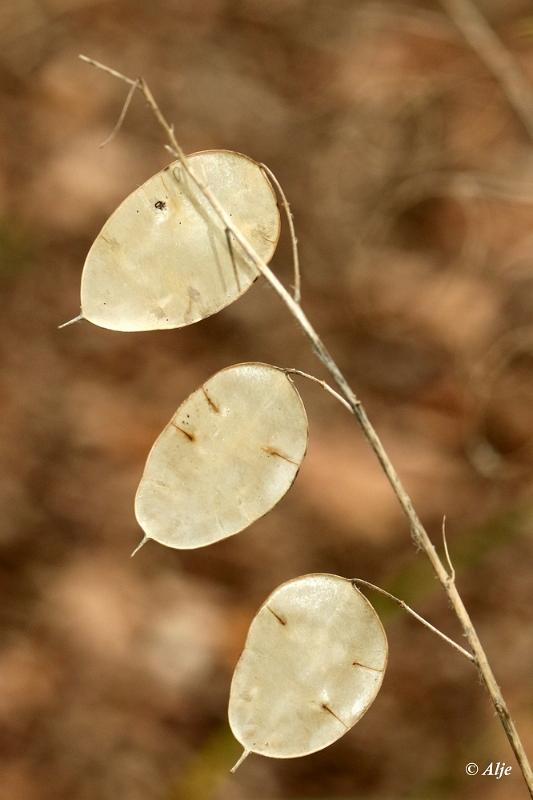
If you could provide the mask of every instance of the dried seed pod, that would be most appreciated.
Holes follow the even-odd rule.
[[[296,578],[281,585],[266,600],[251,623],[244,650],[236,667],[232,682],[229,706],[229,721],[234,734],[244,747],[244,758],[250,751],[276,758],[289,758],[305,755],[326,747],[346,733],[363,715],[376,697],[382,682],[388,654],[387,639],[379,617],[367,599],[345,578],[327,574],[312,574]]]
[[[272,508],[292,485],[306,451],[308,426],[304,405],[292,381],[283,370],[266,364],[248,363],[229,367],[218,372],[183,402],[156,441],[149,455],[136,497],[135,508],[137,519],[147,537],[174,548],[196,548],[230,536],[244,529]]]
[[[99,326],[122,331],[135,331],[181,327],[212,315],[231,303],[248,289],[257,276],[257,270],[245,256],[179,163],[174,162],[152,177],[127,197],[106,222],[88,253],[81,281],[81,316]],[[263,259],[270,260],[276,248],[280,230],[280,217],[274,192],[261,167],[249,157],[230,151],[214,150],[197,153],[188,157],[189,165],[197,176],[210,188]]]

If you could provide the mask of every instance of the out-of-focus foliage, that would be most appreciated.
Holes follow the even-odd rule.
[[[529,750],[533,739],[530,586],[531,544],[533,241],[532,148],[501,90],[433,2],[282,0],[152,0],[4,0],[0,5],[0,216],[1,374],[0,457],[2,621],[0,656],[1,800],[226,800],[364,797],[368,800],[480,800],[521,800],[524,791],[518,774],[494,783],[465,775],[465,762],[510,759],[510,752],[468,664],[389,606],[384,607],[391,654],[386,680],[369,714],[333,747],[301,760],[248,759],[234,778],[226,772],[239,754],[224,717],[231,676],[254,612],[275,585],[314,570],[363,577],[397,592],[447,633],[458,636],[444,599],[410,543],[406,524],[370,451],[345,411],[315,386],[302,387],[312,431],[309,451],[291,493],[245,534],[215,544],[206,551],[173,552],[150,545],[128,560],[139,534],[131,503],[149,448],[179,403],[211,374],[236,361],[263,361],[317,372],[315,358],[269,288],[260,281],[221,314],[181,330],[123,335],[81,324],[60,332],[55,328],[79,308],[79,275],[90,244],[119,201],[169,162],[159,133],[141,100],[135,100],[120,135],[101,151],[97,145],[113,130],[126,88],[76,60],[83,51],[132,75],[145,73],[187,152],[228,147],[273,167],[292,203],[300,244],[305,308],[362,397],[437,544],[444,512],[460,584]],[[479,0],[491,23],[533,81],[533,43],[520,26],[532,16],[528,0]],[[272,267],[290,284],[290,245],[284,233]]]

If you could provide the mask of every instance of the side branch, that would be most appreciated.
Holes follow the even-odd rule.
[[[471,662],[476,663],[475,657],[472,654],[430,623],[402,600],[380,587],[362,579],[351,579],[352,584],[359,586],[363,586],[378,592],[396,603],[404,610],[412,616],[419,622],[443,640]]]
[[[290,368],[284,368],[283,371],[288,375],[297,375],[306,378],[306,379],[319,385],[339,402],[349,411],[351,412],[351,407],[344,397],[335,390],[326,382],[312,375],[298,369]]]
[[[267,175],[274,185],[278,192],[284,209],[289,229],[292,249],[294,284],[293,288],[294,290],[293,296],[296,303],[301,303],[301,278],[299,261],[298,242],[295,230],[293,217],[291,209],[284,191],[276,176],[268,166],[262,163],[260,165],[262,169]]]

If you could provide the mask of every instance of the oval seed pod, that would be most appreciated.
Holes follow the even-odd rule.
[[[306,755],[326,747],[346,733],[363,715],[376,697],[382,682],[387,661],[388,647],[385,632],[377,614],[367,599],[345,578],[327,574],[310,574],[288,581],[277,588],[264,603],[251,623],[244,650],[236,667],[231,686],[229,706],[229,718],[231,729],[244,748],[243,758],[250,752],[278,758],[288,758]]]
[[[224,226],[177,161],[153,176],[126,198],[106,222],[87,255],[81,281],[81,316],[97,325],[114,330],[131,331],[176,328],[193,323],[217,312],[234,301],[247,290],[258,275],[257,270],[242,253],[240,246],[232,241]],[[265,261],[270,261],[276,248],[280,230],[280,217],[274,192],[261,167],[249,157],[230,151],[215,150],[196,153],[187,158],[193,171],[212,191],[229,213],[235,223]]]
[[[187,549],[203,546],[238,533],[267,512],[282,498],[294,481],[307,447],[308,422],[303,403],[291,379],[281,369],[261,363],[246,363],[229,367],[218,372],[183,402],[156,441],[150,453],[136,494],[135,507],[136,517],[146,536],[168,546]]]

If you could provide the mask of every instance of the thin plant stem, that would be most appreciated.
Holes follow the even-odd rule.
[[[363,579],[356,578],[351,580],[351,583],[357,586],[363,586],[373,590],[392,600],[428,629],[439,637],[470,661],[475,663],[475,659],[474,655],[465,649],[433,625],[419,614],[402,600],[384,589]]]
[[[441,559],[414,507],[412,501],[386,451],[376,430],[370,421],[364,408],[302,308],[234,223],[231,217],[213,193],[194,172],[176,138],[173,127],[164,116],[145,80],[139,77],[138,86],[155,118],[168,140],[170,150],[179,161],[184,171],[226,228],[232,233],[235,241],[279,296],[308,339],[315,354],[334,380],[379,462],[386,477],[409,523],[412,538],[416,547],[425,553],[461,625],[465,637],[472,651],[481,680],[489,695],[515,755],[531,798],[533,798],[533,772],[520,737],[495,677],[487,656],[455,583]],[[86,62],[132,86],[136,81],[86,56],[79,56]]]
[[[297,375],[306,378],[306,379],[319,385],[344,406],[347,410],[351,412],[351,407],[347,400],[334,389],[325,381],[298,369],[290,368],[283,368],[282,371],[289,375]]]
[[[442,527],[442,535],[444,551],[446,559],[449,569],[449,580],[453,583],[455,580],[456,572],[455,574],[455,569],[451,560],[447,542],[446,529],[446,516],[443,516]]]
[[[128,111],[131,102],[135,92],[138,87],[138,83],[136,80],[130,87],[121,111],[116,123],[110,134],[106,138],[106,139],[99,144],[99,148],[103,148],[113,140],[120,130]]]
[[[298,243],[291,209],[284,191],[276,176],[270,168],[261,162],[260,167],[274,184],[279,194],[285,213],[289,229],[292,249],[293,271],[294,276],[293,295],[295,301],[301,303],[301,276],[299,260]]]

